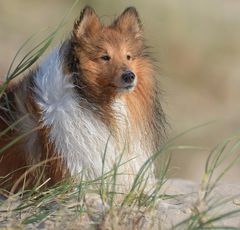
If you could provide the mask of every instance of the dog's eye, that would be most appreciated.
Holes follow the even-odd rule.
[[[105,61],[109,61],[111,58],[111,57],[107,55],[103,55],[102,57],[101,55],[101,59]]]
[[[130,57],[132,56],[128,55],[126,56],[127,60],[130,60],[132,58]]]

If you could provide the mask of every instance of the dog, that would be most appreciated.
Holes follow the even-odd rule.
[[[165,127],[165,117],[159,98],[159,88],[153,63],[149,56],[143,35],[143,28],[138,13],[134,7],[127,8],[109,25],[103,25],[92,7],[86,6],[75,23],[69,38],[52,51],[46,58],[19,81],[15,83],[10,83],[1,98],[0,117],[0,148],[2,152],[0,156],[0,188],[10,191],[31,188],[42,183],[48,186],[52,186],[70,177],[82,178],[91,180],[99,177],[104,173],[111,171],[114,165],[118,165],[118,185],[129,189],[142,165],[146,162],[151,155],[157,151],[163,139]],[[147,178],[154,182],[154,166],[150,166],[146,174]]]

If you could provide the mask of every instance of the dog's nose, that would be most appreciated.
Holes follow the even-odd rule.
[[[133,82],[135,78],[135,74],[131,71],[126,71],[122,74],[121,78],[122,76],[122,80],[126,83],[130,84],[133,83]]]

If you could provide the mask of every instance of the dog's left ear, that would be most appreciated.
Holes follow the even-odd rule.
[[[88,37],[93,36],[99,32],[101,30],[102,26],[100,21],[94,10],[90,6],[86,6],[81,13],[79,19],[75,22],[73,30],[73,34],[75,38],[79,39],[83,37],[83,36]]]
[[[128,33],[133,33],[137,35],[141,35],[143,31],[142,26],[137,10],[133,7],[128,7],[130,8],[125,9],[121,15],[113,22],[112,26],[118,28],[121,32]]]

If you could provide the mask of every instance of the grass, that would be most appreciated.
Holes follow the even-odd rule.
[[[78,229],[80,225],[85,229],[150,229],[158,223],[158,218],[161,213],[156,214],[156,210],[159,200],[171,200],[176,196],[165,194],[162,189],[166,181],[166,174],[169,168],[170,158],[162,162],[162,166],[158,177],[158,181],[154,187],[146,194],[143,189],[148,182],[148,178],[144,178],[145,172],[158,157],[164,154],[167,154],[175,149],[186,148],[182,146],[174,146],[173,142],[175,138],[168,142],[143,165],[136,177],[129,192],[123,195],[117,191],[116,180],[119,169],[123,163],[120,158],[113,166],[112,170],[93,180],[85,180],[82,178],[78,184],[71,181],[66,181],[49,189],[42,191],[39,186],[30,191],[22,192],[11,196],[6,200],[2,200],[0,204],[0,210],[2,218],[1,225],[21,228],[45,226],[45,228],[61,228]],[[235,136],[228,139],[213,149],[207,160],[204,174],[199,192],[198,198],[192,207],[191,213],[189,217],[175,226],[174,229],[238,229],[233,227],[220,226],[214,227],[218,221],[229,218],[235,215],[240,215],[240,209],[232,210],[228,212],[213,215],[212,212],[220,207],[233,200],[235,197],[227,197],[226,199],[213,201],[212,195],[214,188],[223,176],[239,158],[239,148],[240,140],[239,136]],[[215,172],[218,167],[232,155],[236,156],[222,172],[214,177]],[[102,158],[104,168],[105,153]],[[180,136],[187,132],[183,132]],[[165,223],[161,223],[163,227]]]
[[[45,220],[50,219],[53,223],[57,223],[56,219],[62,215],[68,214],[70,219],[74,217],[79,219],[83,216],[87,216],[88,220],[88,223],[84,222],[84,224],[89,224],[92,222],[95,227],[102,226],[102,227],[110,222],[104,223],[111,216],[115,216],[117,225],[121,226],[123,221],[131,214],[130,220],[133,225],[137,225],[135,218],[139,219],[144,218],[145,212],[149,213],[154,207],[155,201],[162,196],[159,192],[163,182],[163,180],[159,180],[158,184],[148,196],[143,192],[143,188],[148,181],[141,178],[142,170],[140,171],[135,180],[129,193],[125,194],[119,194],[115,188],[116,178],[118,175],[118,168],[122,166],[117,161],[112,170],[104,174],[100,177],[94,180],[90,181],[80,180],[79,184],[73,183],[70,181],[66,181],[48,190],[42,191],[37,188],[33,190],[19,193],[11,196],[7,200],[3,200],[0,205],[0,211],[7,221],[13,220],[13,217],[19,216],[18,225],[22,227],[32,225],[38,226]],[[143,165],[142,169],[148,168],[148,162]],[[167,164],[164,172],[166,173],[168,164]],[[165,177],[163,172],[161,177]],[[156,153],[161,155],[161,152]]]
[[[40,227],[47,229],[152,229],[154,228],[159,229],[166,224],[158,219],[162,214],[157,212],[158,204],[160,200],[172,201],[177,195],[169,195],[164,192],[164,186],[167,181],[166,174],[169,168],[170,160],[169,154],[176,149],[195,149],[195,147],[189,146],[175,146],[174,141],[183,135],[192,131],[192,128],[171,139],[161,147],[161,149],[150,157],[140,169],[133,182],[130,191],[125,194],[118,192],[117,178],[119,175],[118,171],[122,164],[127,163],[122,161],[121,157],[117,160],[109,172],[104,173],[104,165],[106,154],[106,150],[102,157],[103,165],[101,177],[91,180],[85,180],[80,176],[81,179],[79,183],[73,183],[74,180],[67,180],[47,190],[41,190],[41,185],[29,191],[22,192],[12,195],[7,199],[0,199],[0,227],[20,228],[20,229]],[[218,222],[236,215],[240,216],[240,208],[223,213],[214,212],[234,199],[236,197],[228,197],[224,199],[214,199],[214,189],[224,176],[239,159],[240,136],[235,136],[227,139],[212,150],[207,159],[198,197],[192,207],[188,218],[173,226],[174,229],[239,229],[233,227],[219,226]],[[0,88],[0,96],[3,96],[9,82],[31,67],[48,48],[64,21],[62,21],[53,33],[51,33],[44,39],[27,53],[22,55],[21,53],[24,48],[32,38],[28,39],[20,48],[17,52],[12,62],[6,75],[6,79]],[[146,177],[146,172],[156,161],[160,156],[167,156],[161,163],[157,183],[147,193],[144,189],[149,180]],[[0,148],[0,154],[16,142],[29,133],[26,133],[7,145]],[[8,130],[14,128],[24,117],[21,120],[17,121],[10,127],[0,133],[0,137],[4,135]],[[215,171],[225,162],[229,162],[225,168],[219,173]],[[16,61],[20,55],[24,56],[17,64]]]
[[[196,202],[193,206],[192,213],[190,217],[175,226],[179,227],[184,225],[184,229],[240,229],[235,227],[227,226],[215,226],[215,223],[234,216],[240,216],[240,208],[223,213],[213,215],[212,212],[217,209],[221,208],[229,202],[231,202],[236,198],[240,196],[240,192],[235,196],[225,198],[221,200],[215,198],[214,190],[225,174],[231,169],[233,165],[239,162],[240,158],[240,136],[236,135],[225,140],[220,144],[215,147],[210,153],[206,161],[205,165],[205,169],[199,190],[198,198]],[[217,168],[227,161],[227,164],[224,169],[221,170],[220,173],[216,173]]]

